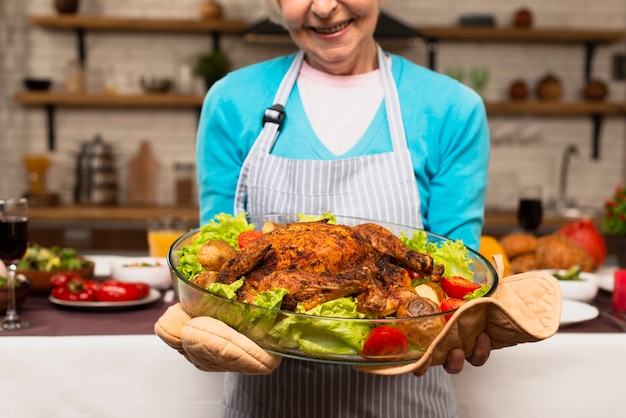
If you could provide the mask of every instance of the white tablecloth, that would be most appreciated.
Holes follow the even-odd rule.
[[[0,416],[16,418],[91,417],[183,417],[187,418],[202,417],[219,418],[221,414],[222,374],[206,373],[197,370],[153,335],[127,336],[29,337],[0,337]],[[458,396],[462,418],[552,418],[557,417],[578,418],[600,418],[624,416],[624,398],[626,378],[626,333],[586,334],[561,333],[546,341],[494,351],[487,365],[477,369],[468,365],[463,373],[453,377]]]

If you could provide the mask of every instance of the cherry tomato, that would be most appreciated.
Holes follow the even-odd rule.
[[[404,354],[408,351],[408,340],[404,333],[400,330],[391,326],[384,325],[372,329],[365,339],[362,354],[363,357],[369,358],[397,356]]]
[[[474,291],[480,288],[480,285],[469,281],[462,277],[458,276],[454,276],[450,277],[441,277],[440,282],[442,288],[447,295],[452,298],[463,299],[465,295]]]
[[[264,234],[260,231],[254,230],[249,230],[242,232],[238,237],[238,244],[239,248],[243,248],[263,235]]]
[[[451,298],[446,298],[441,301],[440,307],[442,312],[446,312],[458,309],[468,301],[463,299]],[[443,316],[447,322],[453,314],[453,313]]]

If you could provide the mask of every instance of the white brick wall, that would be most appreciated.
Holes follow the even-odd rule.
[[[490,171],[492,181],[488,201],[491,206],[512,208],[515,204],[517,186],[541,183],[546,201],[556,194],[559,163],[563,149],[570,143],[578,145],[583,158],[572,166],[569,187],[571,194],[583,204],[599,207],[615,185],[624,179],[625,119],[617,117],[606,118],[603,126],[600,160],[591,160],[591,122],[588,118],[548,117],[494,117],[490,118],[494,143]],[[59,89],[63,88],[66,65],[76,54],[76,38],[71,31],[51,31],[28,26],[28,15],[54,13],[51,0],[0,1],[0,194],[23,192],[27,186],[21,158],[24,153],[45,152],[46,130],[44,110],[37,108],[25,108],[13,103],[12,94],[22,89],[21,80],[25,74],[50,77]],[[80,143],[99,134],[116,146],[122,191],[125,187],[126,167],[142,140],[150,140],[159,159],[159,203],[171,203],[173,198],[173,166],[175,162],[193,160],[197,115],[194,110],[92,109],[61,109],[56,114],[57,149],[50,155],[53,161],[48,177],[48,188],[61,194],[65,202],[71,202],[74,158]],[[392,0],[385,7],[386,11],[411,25],[453,25],[461,14],[490,12],[494,15],[499,26],[508,26],[515,10],[523,3],[532,9],[537,27],[626,29],[626,0],[549,0],[529,0],[522,2],[511,0],[442,0],[435,2],[408,0]],[[550,70],[562,79],[566,88],[564,100],[576,100],[583,85],[583,46],[523,44],[459,43],[441,43],[437,69],[487,67],[490,71],[490,80],[485,91],[486,100],[499,100],[505,97],[511,79],[522,77],[531,85]],[[199,34],[162,34],[87,32],[86,41],[90,86],[95,89],[102,84],[103,74],[114,71],[121,88],[136,89],[139,76],[144,73],[156,73],[175,77],[178,66],[211,46],[211,37]],[[197,14],[198,0],[83,0],[81,13],[105,15],[194,18]],[[237,37],[224,36],[223,46],[231,55],[237,67],[288,52],[293,48],[247,44]],[[624,82],[610,81],[612,54],[624,52],[624,42],[597,49],[593,70],[594,75],[610,83],[611,99],[623,101],[626,97]],[[228,17],[252,22],[264,16],[258,0],[222,0]],[[387,48],[423,64],[427,62],[422,48],[399,48],[395,46]]]

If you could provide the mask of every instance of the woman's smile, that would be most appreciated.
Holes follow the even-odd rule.
[[[343,22],[330,26],[311,26],[309,27],[311,30],[320,34],[327,35],[334,34],[343,30],[349,26],[352,20],[347,21]]]

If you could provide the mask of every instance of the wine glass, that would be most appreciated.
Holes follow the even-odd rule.
[[[28,202],[26,198],[8,199],[0,199],[0,258],[8,267],[7,296],[6,314],[4,318],[0,323],[1,325],[0,330],[15,330],[29,327],[30,323],[19,318],[16,308],[15,297],[16,265],[25,253],[28,245]]]
[[[523,188],[520,196],[517,214],[518,219],[518,223],[522,229],[526,232],[535,234],[542,222],[543,214],[543,209],[541,195],[541,188],[537,186]]]

